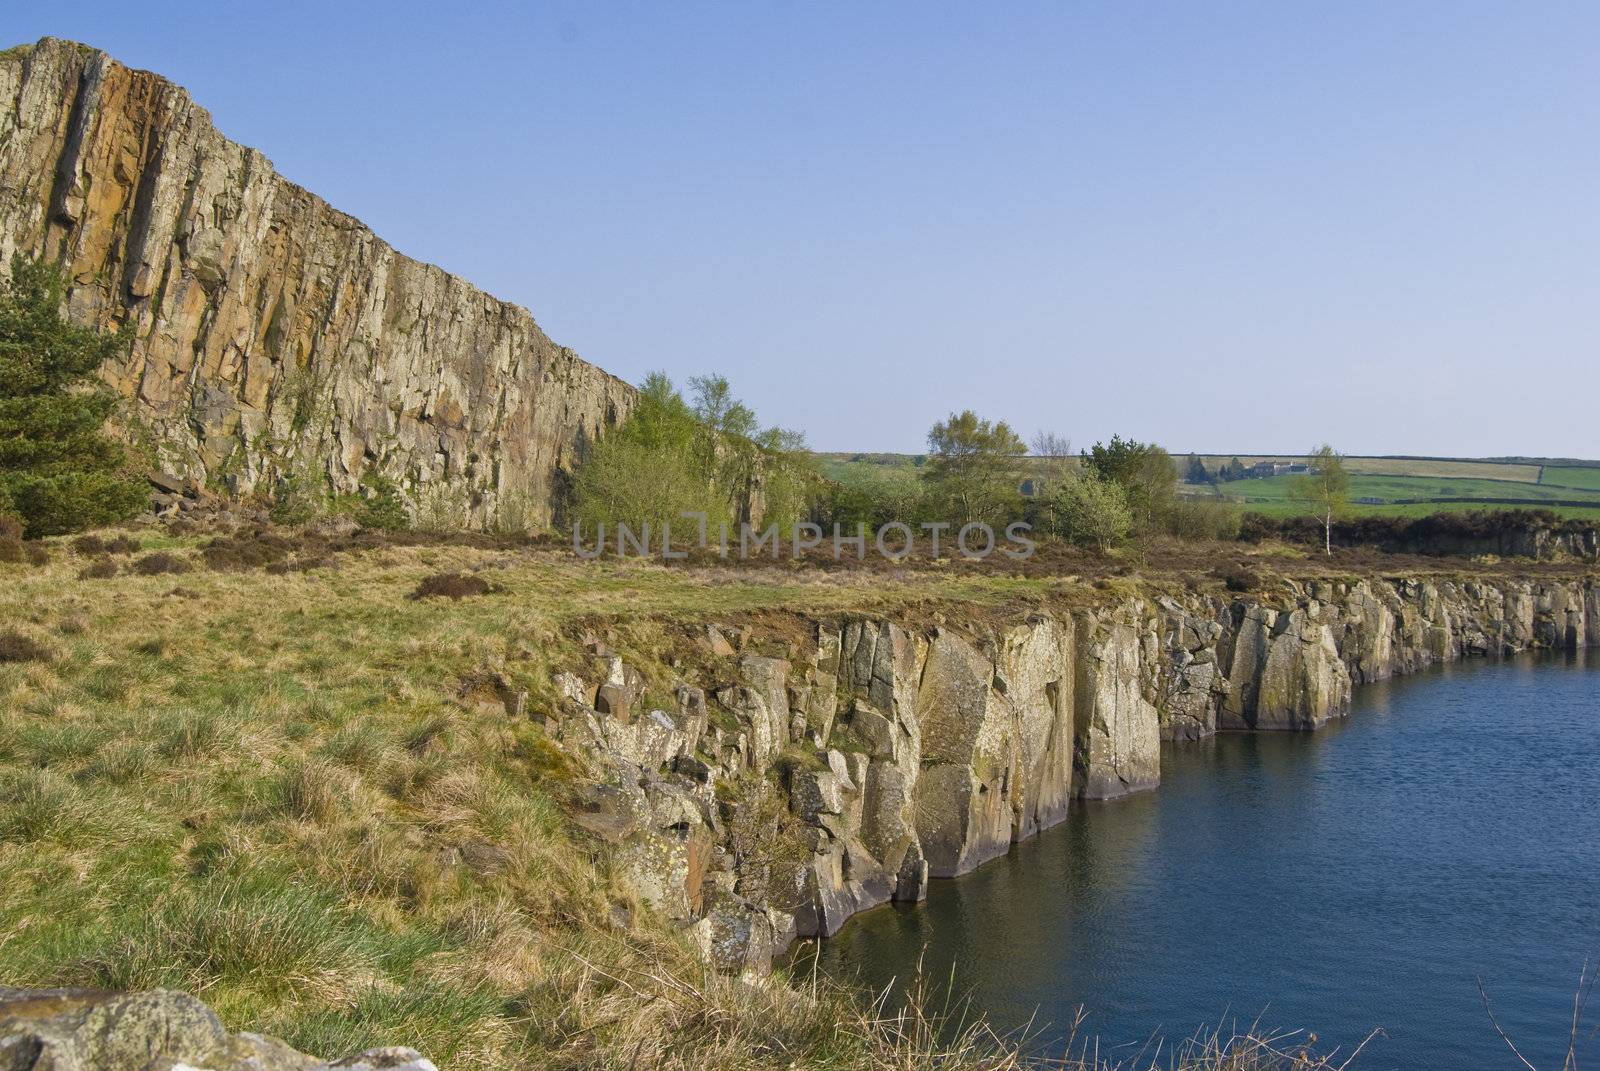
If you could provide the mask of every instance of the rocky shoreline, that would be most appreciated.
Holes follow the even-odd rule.
[[[1161,741],[1200,739],[1220,731],[1313,730],[1347,713],[1353,687],[1462,658],[1600,646],[1600,585],[1594,577],[1519,579],[1499,575],[1475,579],[1381,578],[1286,581],[1273,594],[1229,595],[1180,588],[1155,594],[1095,590],[1089,606],[1021,611],[1013,622],[923,625],[856,616],[811,621],[812,638],[765,644],[747,628],[707,626],[671,682],[650,681],[600,637],[591,642],[604,678],[559,675],[560,705],[546,727],[592,777],[577,822],[610,845],[613,869],[639,899],[683,926],[720,969],[761,973],[795,938],[833,935],[853,914],[885,902],[921,900],[930,878],[964,874],[1064,818],[1074,800],[1112,798],[1159,785]],[[646,701],[666,689],[674,709]],[[753,816],[772,812],[752,835]]]

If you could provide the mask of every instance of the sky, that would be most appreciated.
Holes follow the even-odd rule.
[[[1348,454],[1600,456],[1600,4],[1447,2],[823,3],[219,3],[4,0],[0,46],[53,34],[86,42],[185,85],[229,137],[263,150],[283,174],[365,221],[394,246],[529,308],[551,336],[621,378],[723,372],[765,423],[805,430],[814,449],[919,452],[931,423],[966,407],[1029,435],[1050,428],[1082,447],[1117,433],[1187,452],[1300,452],[1326,440]]]

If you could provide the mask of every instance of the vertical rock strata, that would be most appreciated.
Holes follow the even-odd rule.
[[[243,495],[291,473],[323,474],[337,491],[354,491],[364,475],[381,473],[401,481],[413,499],[458,502],[477,524],[510,507],[536,523],[547,520],[565,472],[594,437],[627,413],[633,389],[549,340],[525,309],[494,298],[436,267],[400,255],[362,224],[278,175],[263,154],[226,139],[183,89],[153,74],[127,69],[98,51],[53,38],[0,54],[0,274],[18,251],[60,262],[70,274],[69,312],[79,322],[132,327],[132,352],[103,375],[129,402],[128,417],[166,471]]]
[[[678,683],[678,710],[635,712],[636,698],[613,695],[630,673],[617,658],[598,693],[569,675],[560,684],[569,699],[549,724],[560,742],[594,769],[596,810],[579,820],[617,843],[620,872],[642,898],[691,927],[712,959],[728,970],[760,969],[796,935],[830,935],[855,912],[887,901],[921,899],[929,878],[965,873],[1064,817],[1072,799],[1107,799],[1158,785],[1161,740],[1194,740],[1225,730],[1313,730],[1346,713],[1354,686],[1469,656],[1498,656],[1533,648],[1568,650],[1600,645],[1600,586],[1592,579],[1535,582],[1498,578],[1491,581],[1371,580],[1293,585],[1276,604],[1192,593],[1122,600],[1062,615],[1035,614],[1012,625],[919,632],[885,620],[817,621],[814,644],[780,658],[737,652],[713,626],[703,644],[714,680]],[[791,855],[741,848],[732,829],[755,797],[728,795],[735,783],[770,785],[805,836]]]

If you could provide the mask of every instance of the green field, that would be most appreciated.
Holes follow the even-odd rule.
[[[1536,460],[1519,459],[1512,461],[1449,458],[1346,456],[1343,463],[1351,474],[1484,479],[1538,484],[1542,465]],[[1210,471],[1214,471],[1236,458],[1247,466],[1266,461],[1291,463],[1304,461],[1304,455],[1219,455],[1198,455]],[[1182,455],[1182,464],[1187,465],[1188,455]]]
[[[1552,466],[1544,466],[1539,483],[1543,486],[1570,488],[1579,488],[1600,491],[1600,467]]]
[[[1600,462],[1589,464],[1564,459],[1560,464],[1536,458],[1476,459],[1404,457],[1347,457],[1344,462],[1352,474],[1351,498],[1380,500],[1353,504],[1352,513],[1359,516],[1421,516],[1436,512],[1481,509],[1544,508],[1566,517],[1600,519]],[[824,475],[832,481],[893,486],[913,481],[922,470],[923,455],[830,453],[816,455]],[[1205,485],[1180,484],[1180,493],[1196,496],[1218,496],[1240,502],[1248,510],[1279,516],[1299,511],[1290,498],[1291,476],[1278,476]],[[1292,462],[1304,459],[1296,455],[1220,454],[1199,456],[1212,472],[1236,457],[1247,466],[1266,461]],[[1054,463],[1032,458],[1024,459],[1024,469],[1043,468]],[[1187,469],[1189,455],[1174,455],[1181,476]]]
[[[1351,496],[1353,500],[1368,498],[1381,500],[1380,505],[1460,504],[1471,508],[1473,503],[1454,503],[1450,500],[1467,499],[1488,505],[1539,506],[1558,508],[1558,504],[1576,504],[1600,506],[1600,490],[1540,485],[1508,480],[1473,479],[1359,474],[1351,477]],[[1295,510],[1291,495],[1294,476],[1279,476],[1267,478],[1242,480],[1216,485],[1215,494],[1244,503],[1248,508],[1270,513]],[[1370,510],[1374,504],[1358,504],[1362,513]]]

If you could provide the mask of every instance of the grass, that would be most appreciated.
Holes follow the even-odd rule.
[[[1387,515],[1419,516],[1443,510],[1480,508],[1489,503],[1513,503],[1538,508],[1550,508],[1562,516],[1592,516],[1600,513],[1600,491],[1498,480],[1401,476],[1352,475],[1350,492],[1352,499],[1373,498],[1384,500],[1377,504],[1354,504],[1351,511],[1354,516]],[[1284,515],[1302,510],[1290,497],[1294,477],[1288,475],[1228,482],[1204,490],[1209,493],[1242,502],[1246,508],[1271,515]],[[1582,505],[1555,505],[1551,503],[1576,501]],[[1186,493],[1196,493],[1196,488],[1184,487]]]
[[[0,611],[16,661],[0,661],[0,916],[0,975],[8,984],[186,988],[211,1003],[232,1027],[270,1030],[307,1049],[332,1056],[368,1044],[414,1044],[448,1068],[617,1067],[624,1043],[649,1056],[638,1067],[779,1065],[869,1067],[871,1047],[836,1007],[708,976],[691,949],[615,891],[562,817],[567,774],[533,719],[512,720],[464,700],[462,682],[495,675],[548,706],[554,667],[581,664],[583,623],[604,619],[648,650],[675,621],[784,609],[820,612],[920,598],[926,585],[774,567],[739,576],[629,562],[582,565],[565,552],[408,545],[340,555],[335,567],[273,575],[261,569],[206,569],[199,540],[143,529],[140,542],[188,571],[78,579],[92,558],[57,540],[50,565],[1,565]],[[411,598],[424,579],[442,574],[493,577],[493,590],[460,601]],[[976,577],[954,581],[953,596],[1000,603],[1041,585],[1027,580]],[[462,863],[457,847],[472,842],[498,865],[482,872]],[[641,986],[662,995],[660,1007],[640,1006]]]
[[[288,576],[204,571],[80,581],[64,545],[58,562],[44,568],[7,567],[0,613],[29,642],[56,652],[51,660],[0,663],[0,862],[9,876],[0,896],[0,975],[12,984],[168,985],[197,992],[235,1026],[269,1026],[293,1038],[417,1044],[456,1067],[509,1066],[528,1050],[526,990],[537,974],[532,966],[494,986],[479,966],[494,942],[534,946],[537,932],[595,925],[608,907],[602,877],[564,833],[549,787],[532,778],[520,752],[533,728],[471,715],[451,702],[451,683],[474,666],[519,661],[510,674],[534,682],[547,676],[551,623],[532,608],[545,577],[524,576],[524,603],[446,614],[407,599],[436,552],[415,550],[393,568],[351,560],[342,571]],[[490,881],[440,863],[442,849],[468,838],[493,844],[512,862]],[[175,541],[168,552],[193,560],[194,545]],[[196,597],[173,596],[177,579]]]
[[[1470,478],[1529,483],[1539,483],[1541,466],[1535,463],[1443,458],[1347,456],[1344,460],[1347,470],[1354,474],[1456,479]],[[1200,455],[1203,462],[1213,470],[1229,462],[1236,456],[1247,466],[1263,461],[1282,462],[1304,462],[1305,455]]]
[[[776,644],[805,617],[841,612],[1009,614],[1042,601],[1100,597],[1138,588],[1138,576],[1107,576],[1139,562],[1068,557],[1056,572],[1001,574],[951,564],[905,569],[580,563],[564,548],[501,545],[373,545],[304,571],[205,567],[201,538],[142,528],[141,545],[191,567],[186,573],[78,578],[92,558],[54,540],[48,565],[0,564],[0,611],[15,651],[48,656],[0,663],[0,975],[9,985],[175,986],[201,995],[235,1028],[262,1029],[325,1057],[380,1043],[416,1045],[446,1068],[834,1069],[1021,1068],[1016,1040],[942,1025],[932,1012],[876,1009],[849,990],[826,984],[754,986],[708,973],[680,938],[609,882],[604,858],[566,822],[571,766],[542,734],[555,669],[586,666],[585,636],[598,633],[648,675],[665,679],[683,638],[708,621],[771,623],[753,642]],[[1325,1067],[1253,1039],[1212,1038],[1184,1068]],[[492,578],[488,591],[458,600],[412,598],[424,579],[444,574]],[[1274,574],[1323,566],[1289,547],[1226,548]],[[485,679],[527,692],[530,717],[514,719],[481,699]],[[1210,567],[1221,552],[1203,547],[1167,566],[1160,547],[1145,552],[1142,569]]]
[[[1600,467],[1558,466],[1551,465],[1543,467],[1539,483],[1545,486],[1567,488],[1576,488],[1596,491],[1600,491]]]

